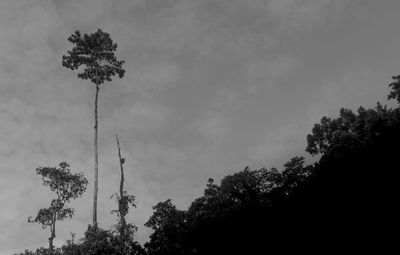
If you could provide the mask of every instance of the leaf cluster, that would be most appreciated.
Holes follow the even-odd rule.
[[[112,76],[117,75],[121,78],[125,75],[125,71],[122,67],[125,61],[116,59],[115,52],[117,48],[117,44],[112,41],[109,33],[103,32],[100,28],[94,33],[81,35],[80,31],[75,31],[68,39],[71,43],[75,45],[71,50],[67,52],[69,54],[62,56],[62,65],[72,70],[78,69],[82,66],[84,67],[82,71],[78,73],[78,77],[84,79],[88,79],[95,84],[98,85],[102,84],[106,81],[112,81]]]
[[[69,165],[65,162],[61,162],[58,167],[40,167],[36,169],[36,173],[42,177],[43,185],[50,187],[51,191],[56,192],[58,199],[65,202],[69,202],[71,199],[75,199],[81,196],[86,190],[88,182],[86,178],[83,175],[83,173],[72,174],[69,168]]]
[[[137,207],[136,206],[135,196],[133,195],[128,194],[127,191],[124,190],[123,192],[123,196],[121,198],[120,194],[116,193],[111,196],[111,198],[115,198],[118,205],[118,209],[112,210],[111,213],[117,213],[118,217],[120,218],[126,216],[129,212],[129,206]],[[122,216],[121,214],[122,212]]]
[[[394,99],[398,101],[399,104],[400,102],[400,75],[396,75],[398,76],[393,76],[392,78],[394,81],[388,85],[392,89],[388,96],[388,99]]]
[[[312,133],[307,136],[308,145],[306,151],[313,155],[321,154],[334,156],[352,150],[366,146],[370,143],[386,133],[391,129],[399,122],[397,110],[389,109],[378,102],[375,109],[367,109],[360,107],[356,113],[349,109],[341,108],[339,117],[334,119],[323,117],[320,123],[315,124],[312,130]]]
[[[70,202],[71,199],[75,199],[81,196],[86,190],[88,182],[82,173],[73,174],[70,172],[69,165],[65,162],[61,162],[58,167],[40,167],[36,169],[36,173],[42,177],[43,185],[49,187],[52,191],[56,193],[57,197],[52,200],[49,207],[40,209],[37,215],[34,219],[31,217],[27,218],[29,222],[33,222],[40,223],[44,229],[53,225],[56,220],[60,221],[72,217],[75,209],[66,207],[66,204]]]

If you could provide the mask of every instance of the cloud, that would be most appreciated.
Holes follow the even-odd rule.
[[[268,6],[268,14],[283,28],[288,30],[292,33],[297,32],[303,32],[312,29],[322,27],[328,22],[338,18],[337,16],[343,10],[345,2],[340,0],[339,1],[325,0],[307,0],[303,1],[287,0],[272,0]]]
[[[268,132],[266,136],[260,139],[259,145],[248,147],[246,151],[247,156],[252,165],[262,165],[268,167],[279,167],[289,159],[289,157],[297,156],[298,154],[302,155],[305,147],[305,137],[308,130],[304,129],[305,121],[300,119],[295,119],[289,124],[284,125],[280,127],[275,131]]]
[[[145,59],[141,58],[133,63],[128,63],[125,68],[126,70],[126,76],[120,84],[120,89],[125,93],[131,94],[140,93],[141,97],[147,97],[153,94],[158,94],[166,89],[174,88],[181,75],[181,71],[179,65],[174,61],[171,58],[151,58]]]
[[[226,120],[220,113],[214,112],[208,112],[205,117],[201,119],[198,119],[195,124],[195,127],[200,134],[206,139],[215,142],[218,140],[222,139],[227,135],[228,129],[227,125]]]
[[[248,77],[248,81],[250,81],[250,90],[253,90],[257,87],[264,86],[271,87],[276,86],[276,83],[290,73],[295,68],[297,64],[297,60],[295,58],[287,56],[282,56],[272,61],[260,60],[252,59],[247,62],[244,66],[245,72]]]
[[[313,103],[308,106],[307,113],[307,118],[310,124],[313,123],[319,122],[323,116],[331,116],[333,117],[338,115],[340,108],[348,108],[355,111],[361,106],[366,108],[375,107],[378,101],[384,104],[387,102],[387,94],[389,93],[389,89],[387,85],[391,81],[383,82],[391,76],[385,72],[368,68],[361,70],[348,72],[337,78],[329,82],[327,82],[316,91],[314,92],[313,99]]]
[[[54,0],[54,5],[57,11],[58,15],[64,24],[70,27],[78,27],[86,24],[91,23],[96,19],[99,20],[103,17],[105,12],[113,5],[113,1],[101,0],[71,0],[67,1],[59,0]]]

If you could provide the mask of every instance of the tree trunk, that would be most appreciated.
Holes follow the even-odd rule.
[[[94,136],[94,188],[93,209],[93,226],[96,230],[97,228],[97,206],[98,186],[98,111],[97,106],[98,108],[98,102],[99,86],[97,83],[96,85],[95,107],[95,123],[94,127],[95,131]]]
[[[54,216],[53,222],[51,226],[50,227],[51,236],[50,237],[48,240],[49,240],[49,250],[51,253],[51,255],[54,250],[54,246],[53,242],[55,237],[56,237],[55,232],[55,225],[56,219],[55,217],[57,216]]]
[[[117,143],[118,149],[118,155],[120,163],[121,176],[120,185],[120,192],[119,211],[121,223],[121,228],[120,233],[122,240],[124,237],[126,226],[125,215],[123,206],[124,200],[123,186],[124,184],[124,173],[123,168],[124,160],[121,156],[120,146],[118,136],[116,136]]]
[[[119,228],[120,236],[120,245],[121,253],[125,255],[125,239],[126,223],[125,219],[124,204],[128,202],[126,200],[125,202],[124,189],[123,191],[124,181],[124,173],[123,168],[124,160],[121,156],[121,152],[120,147],[118,136],[116,135],[117,144],[118,150],[118,154],[120,165],[121,174],[120,187],[120,198],[118,202],[118,206],[120,217],[120,230]]]
[[[53,237],[53,233],[49,239],[48,238],[49,242],[49,251],[52,252],[53,252],[54,248],[53,241],[55,237],[54,235]]]

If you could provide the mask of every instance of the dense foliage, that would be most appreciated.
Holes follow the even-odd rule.
[[[203,196],[195,200],[186,211],[177,210],[170,200],[157,204],[152,215],[146,225],[154,230],[150,240],[145,246],[149,254],[263,254],[259,252],[312,250],[322,246],[326,249],[364,248],[379,246],[381,250],[388,245],[394,245],[390,230],[394,231],[393,223],[395,218],[396,185],[398,164],[397,158],[398,152],[396,148],[400,142],[400,108],[390,109],[378,103],[376,107],[371,109],[359,108],[357,112],[347,109],[341,109],[338,118],[323,117],[320,123],[315,124],[311,134],[307,136],[307,151],[312,155],[319,155],[319,161],[312,165],[305,165],[304,157],[293,157],[280,172],[275,168],[254,170],[247,168],[240,172],[223,178],[220,185],[215,184],[213,180],[209,180]],[[392,91],[389,95],[388,99],[400,99],[399,75],[391,85]]]
[[[74,46],[67,54],[62,56],[62,65],[72,70],[78,69],[82,66],[84,66],[84,70],[78,73],[78,77],[84,79],[89,79],[93,83],[97,85],[103,84],[106,81],[112,81],[111,76],[118,75],[120,79],[124,76],[125,70],[121,68],[125,62],[122,60],[117,60],[115,53],[118,45],[112,41],[109,33],[103,32],[100,28],[94,33],[81,35],[80,31],[75,31],[68,39]]]

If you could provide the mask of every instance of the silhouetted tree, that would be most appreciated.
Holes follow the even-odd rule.
[[[75,199],[82,196],[82,194],[86,191],[86,187],[88,182],[82,173],[72,174],[67,163],[61,161],[59,168],[53,167],[40,167],[36,169],[36,173],[42,177],[43,183],[44,186],[48,186],[51,190],[56,193],[57,197],[51,201],[50,207],[40,209],[36,217],[35,218],[29,217],[27,221],[41,224],[44,229],[50,228],[49,249],[51,252],[54,248],[53,243],[55,236],[56,221],[61,221],[67,218],[71,218],[74,213],[73,209],[66,206],[70,201],[71,199]]]
[[[62,56],[62,65],[72,70],[79,69],[82,65],[84,68],[78,75],[79,78],[88,79],[94,84],[96,89],[95,102],[95,122],[94,127],[95,131],[94,138],[94,187],[93,210],[93,226],[97,229],[97,207],[98,185],[98,96],[101,83],[102,84],[106,81],[112,81],[111,77],[117,74],[121,79],[124,75],[125,71],[122,66],[125,62],[116,59],[115,52],[117,48],[117,44],[113,42],[109,34],[99,29],[94,33],[81,35],[81,34],[78,30],[68,38],[68,41],[75,45],[67,54]]]
[[[159,203],[153,207],[154,213],[144,225],[154,230],[150,237],[151,241],[145,244],[145,248],[149,254],[159,255],[176,254],[190,254],[188,253],[184,253],[185,251],[182,246],[182,233],[184,233],[185,216],[184,212],[177,209],[170,199]]]
[[[285,170],[279,172],[274,167],[270,170],[263,168],[256,170],[252,170],[248,167],[241,171],[223,178],[220,185],[215,184],[213,178],[208,180],[203,196],[194,200],[187,211],[179,211],[169,200],[156,204],[153,214],[145,225],[152,228],[154,232],[150,237],[150,242],[144,244],[150,254],[236,254],[242,252],[254,252],[254,243],[260,235],[260,229],[275,224],[274,221],[269,222],[268,210],[283,199],[287,199],[294,189],[301,185],[307,178],[311,167],[304,167],[304,158],[296,157],[285,165]]]
[[[307,151],[314,155],[320,155],[320,160],[316,164],[307,184],[297,191],[292,200],[289,210],[302,210],[303,219],[309,222],[301,227],[320,235],[313,235],[314,240],[338,247],[343,247],[349,244],[355,247],[364,243],[373,244],[382,244],[383,238],[387,244],[391,237],[387,235],[394,219],[395,190],[398,164],[396,158],[398,154],[396,148],[400,141],[400,113],[399,108],[391,109],[377,102],[376,107],[369,109],[361,107],[355,113],[348,109],[341,109],[338,118],[331,118],[323,117],[320,123],[316,124],[307,138],[308,142]],[[398,77],[394,77],[397,81],[391,84],[392,91],[389,95],[389,99],[397,99],[398,91]]]
[[[358,249],[376,247],[383,249],[389,245],[394,246],[397,242],[390,233],[396,231],[393,223],[397,220],[397,184],[398,152],[397,148],[400,143],[400,108],[391,109],[377,102],[376,107],[369,109],[361,107],[355,112],[349,109],[341,109],[337,118],[324,117],[316,124],[307,138],[307,146],[306,151],[320,158],[312,165],[305,165],[305,157],[295,157],[286,163],[281,171],[274,168],[254,170],[248,168],[223,178],[220,185],[215,184],[213,179],[209,179],[203,195],[193,201],[187,211],[180,211],[168,200],[154,206],[155,211],[146,224],[154,230],[149,242],[145,245],[149,254],[262,254],[277,251],[281,252],[320,251],[321,247],[331,250]],[[396,76],[390,86],[392,90],[388,98],[399,100],[400,76]]]
[[[113,210],[112,213],[117,213],[118,217],[118,224],[117,222],[116,227],[118,234],[119,244],[118,246],[121,254],[132,254],[138,250],[137,248],[141,245],[134,241],[134,236],[138,228],[134,225],[126,222],[125,216],[129,213],[129,206],[136,207],[135,201],[135,197],[133,195],[129,195],[125,189],[124,191],[124,173],[123,164],[125,163],[125,159],[121,155],[121,151],[118,136],[116,136],[117,145],[118,153],[118,157],[120,165],[121,176],[119,193],[113,194],[116,198],[118,206],[118,210]]]

